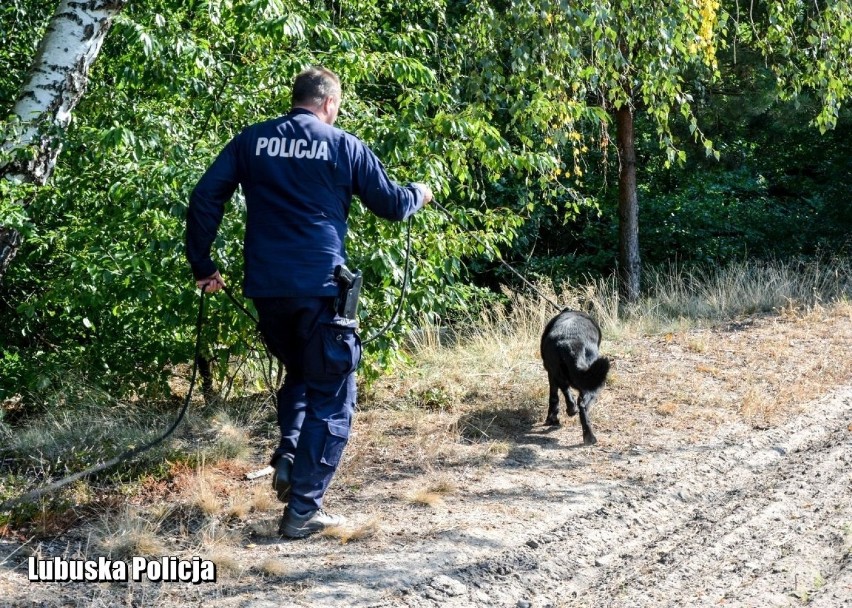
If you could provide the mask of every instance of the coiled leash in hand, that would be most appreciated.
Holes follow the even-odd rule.
[[[181,409],[176,419],[166,432],[148,443],[129,450],[107,461],[61,479],[46,486],[33,490],[13,499],[0,503],[0,511],[8,510],[20,504],[34,500],[44,495],[55,491],[73,482],[127,461],[136,456],[151,449],[165,440],[174,432],[184,417],[189,405],[197,374],[201,342],[201,334],[204,312],[204,303],[205,293],[203,289],[200,295],[196,327],[195,357],[188,391]],[[244,309],[245,314],[252,315]],[[237,306],[243,307],[237,302]]]
[[[175,420],[165,433],[146,444],[129,450],[107,461],[61,479],[46,486],[33,490],[13,499],[0,503],[0,511],[8,510],[22,503],[34,500],[76,481],[115,466],[151,449],[166,440],[176,429],[184,417],[190,402],[197,375],[201,343],[201,334],[204,312],[204,300],[206,293],[202,288],[200,295],[196,327],[195,353],[189,388],[180,412]],[[403,307],[409,277],[411,245],[411,216],[407,223],[407,232],[403,282],[397,306],[392,316],[382,328],[370,337],[363,340],[362,344],[370,343],[388,331],[396,321]],[[495,256],[499,262],[516,276],[528,287],[559,311],[562,310],[555,302],[545,295],[502,258],[492,247],[472,232],[467,231],[475,240]],[[238,300],[227,286],[222,286],[225,293],[240,310],[257,325],[259,320]],[[450,220],[456,221],[449,210],[433,199],[432,204],[445,213]]]

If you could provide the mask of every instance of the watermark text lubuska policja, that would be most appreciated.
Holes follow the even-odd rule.
[[[180,559],[174,556],[164,556],[160,558],[132,557],[129,561],[109,559],[105,557],[88,560],[75,560],[58,557],[41,560],[32,555],[28,560],[28,580],[35,582],[138,582],[146,580],[153,582],[181,582],[197,584],[216,581],[216,563],[194,556],[190,559]]]

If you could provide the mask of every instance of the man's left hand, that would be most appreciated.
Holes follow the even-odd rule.
[[[202,279],[196,280],[197,287],[206,293],[214,293],[225,288],[224,282],[218,270],[212,275]]]

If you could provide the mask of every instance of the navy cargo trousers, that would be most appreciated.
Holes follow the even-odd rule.
[[[277,414],[281,434],[280,445],[273,454],[272,465],[281,457],[293,459],[289,508],[301,513],[321,508],[323,497],[338,467],[349,436],[357,397],[355,371],[361,359],[361,344],[356,332],[356,323],[338,316],[334,310],[334,298],[316,297],[312,298],[257,298],[253,300],[258,313],[260,331],[270,352],[283,363],[286,371],[285,379],[277,394]]]

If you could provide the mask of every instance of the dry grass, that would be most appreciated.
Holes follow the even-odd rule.
[[[444,499],[440,494],[424,489],[420,489],[410,494],[406,497],[409,502],[416,505],[426,506],[434,508],[444,504]]]
[[[281,504],[273,494],[268,491],[268,487],[264,486],[255,486],[251,493],[251,506],[252,510],[260,512],[281,511]]]
[[[210,421],[210,428],[216,435],[215,440],[206,452],[206,457],[214,462],[219,460],[234,459],[241,460],[251,455],[251,446],[250,431],[232,418],[226,411],[220,410],[214,414]]]
[[[447,473],[443,473],[429,482],[427,485],[407,494],[404,498],[411,504],[436,508],[444,504],[447,496],[454,494],[458,491],[458,486],[456,482],[450,478]]]
[[[431,483],[429,487],[430,491],[440,495],[448,495],[456,493],[458,490],[458,486],[456,482],[444,475],[443,475]]]
[[[233,577],[239,576],[245,569],[238,559],[236,559],[232,551],[218,550],[210,554],[208,558],[216,564],[216,571],[218,576]]]
[[[755,428],[767,428],[780,418],[783,413],[780,406],[778,396],[770,394],[766,389],[762,389],[758,387],[754,387],[748,389],[742,400],[740,411],[741,415]]]
[[[604,334],[602,351],[613,363],[606,387],[594,413],[596,426],[619,446],[658,440],[662,445],[670,432],[685,432],[696,440],[721,424],[739,422],[759,429],[778,424],[800,411],[804,404],[852,377],[852,357],[846,356],[852,343],[852,265],[846,260],[799,265],[747,263],[720,269],[689,271],[674,268],[665,273],[649,273],[652,287],[644,301],[629,307],[619,306],[615,280],[608,279],[543,291],[560,305],[590,311],[601,323]],[[411,348],[416,365],[373,386],[361,418],[369,418],[359,430],[357,461],[377,461],[376,455],[394,446],[424,471],[439,462],[442,466],[476,461],[489,452],[505,455],[514,440],[541,422],[546,408],[547,384],[538,354],[540,331],[555,312],[542,298],[528,299],[511,294],[509,307],[492,310],[475,321],[476,330],[459,336],[451,346],[431,337],[441,335],[441,328],[427,326]],[[423,453],[424,431],[434,449]],[[399,406],[403,402],[417,410],[414,414]],[[382,445],[382,436],[393,440]]]
[[[732,268],[712,276],[675,274],[667,279],[660,274],[646,301],[629,308],[619,307],[613,281],[599,281],[548,292],[559,304],[594,312],[604,329],[601,351],[613,361],[610,376],[592,415],[601,450],[651,449],[701,442],[729,424],[761,429],[782,423],[818,397],[852,379],[852,310],[849,267],[842,265],[834,269],[810,269],[802,275],[813,285],[798,284],[790,268]],[[329,530],[323,536],[339,542],[383,543],[393,532],[396,523],[387,519],[388,508],[431,516],[468,492],[460,479],[481,479],[500,461],[534,462],[533,439],[541,439],[547,399],[547,383],[538,352],[540,331],[555,313],[545,301],[511,295],[509,305],[472,320],[474,329],[456,334],[450,344],[440,327],[427,327],[410,346],[413,364],[361,390],[362,397],[351,439],[331,493],[331,510],[353,508],[368,520]],[[193,459],[174,462],[123,491],[128,500],[118,509],[108,503],[93,533],[92,551],[120,557],[173,554],[193,546],[197,554],[210,555],[225,577],[287,578],[293,563],[273,556],[250,568],[245,566],[255,546],[275,539],[281,508],[265,478],[248,482],[244,475],[264,462],[273,441],[268,419],[258,418],[259,405],[243,404],[234,412],[216,411],[209,417],[195,415],[189,436],[206,440]],[[58,451],[80,421],[68,420],[51,430],[43,425],[18,438],[35,451],[54,442]],[[85,502],[99,493],[86,484],[72,488],[74,502]],[[572,418],[563,434],[580,441],[579,425]]]
[[[199,509],[202,514],[206,516],[212,516],[217,514],[222,508],[222,503],[209,487],[203,480],[199,480],[198,485],[190,499],[193,506]]]
[[[341,544],[346,544],[353,541],[360,541],[374,537],[380,532],[380,527],[377,519],[373,518],[360,525],[353,525],[349,524],[341,526],[336,526],[325,529],[320,533],[322,537],[339,540]]]
[[[672,416],[676,415],[678,408],[678,404],[670,401],[665,402],[661,403],[656,407],[656,411],[659,415],[664,416]]]
[[[245,519],[251,511],[252,507],[252,503],[247,501],[241,501],[229,505],[226,510],[227,517],[233,519]]]
[[[260,563],[256,568],[259,573],[268,577],[273,577],[278,578],[287,576],[292,571],[292,567],[284,560],[276,558],[267,558]]]
[[[95,526],[95,544],[103,553],[116,559],[128,559],[133,556],[141,556],[158,557],[169,553],[167,546],[158,532],[163,519],[152,519],[150,514],[157,513],[156,508],[146,515],[143,510],[131,507],[126,507],[117,514],[105,516],[99,525]]]

